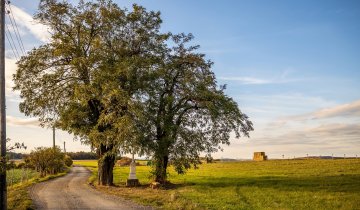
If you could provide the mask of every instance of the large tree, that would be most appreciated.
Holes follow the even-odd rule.
[[[72,133],[79,139],[96,150],[99,157],[98,183],[104,185],[113,185],[113,168],[116,155],[121,145],[131,145],[133,129],[132,127],[131,102],[132,95],[141,87],[141,78],[146,76],[146,72],[157,60],[157,53],[161,51],[164,41],[169,36],[158,33],[161,21],[158,12],[148,12],[142,7],[134,5],[131,12],[120,8],[110,0],[99,0],[95,2],[88,2],[80,1],[76,7],[66,1],[48,0],[40,0],[39,10],[35,17],[38,22],[47,26],[51,35],[49,42],[31,50],[27,55],[22,57],[18,63],[18,70],[14,76],[15,90],[20,90],[20,95],[23,100],[20,104],[20,111],[29,116],[34,116],[38,117],[43,126],[57,127]]]
[[[141,107],[136,118],[138,123],[137,127],[140,131],[139,142],[142,146],[142,151],[153,157],[155,181],[166,183],[167,167],[171,161],[177,172],[184,173],[187,169],[200,163],[199,154],[204,154],[211,158],[211,153],[218,151],[221,144],[229,144],[230,134],[234,133],[237,138],[241,135],[248,136],[253,127],[247,116],[239,110],[238,104],[224,93],[225,86],[218,87],[214,73],[211,71],[212,62],[206,60],[203,54],[196,53],[198,46],[187,46],[193,35],[178,34],[180,35],[172,35],[173,42],[167,50],[163,51],[163,58],[157,67],[152,72],[152,79],[138,96]]]

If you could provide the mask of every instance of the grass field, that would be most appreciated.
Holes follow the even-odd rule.
[[[39,177],[39,173],[33,170],[29,169],[9,169],[11,170],[7,170],[7,182],[8,186],[13,186],[11,185],[17,184],[21,182],[26,181],[35,177]]]
[[[147,184],[151,181],[149,177],[149,166],[137,166],[137,176],[143,186],[136,188],[128,188],[124,186],[129,171],[128,167],[115,167],[114,174],[115,187],[98,187],[99,190],[125,197],[144,204],[170,209],[360,209],[360,159],[341,159],[339,160],[273,160],[262,162],[231,162],[204,164],[197,170],[191,170],[185,175],[177,175],[170,167],[169,180],[175,185],[170,189],[150,189]],[[75,161],[75,163],[89,167],[96,173],[97,161]]]
[[[7,191],[7,199],[8,205],[7,207],[9,210],[32,209],[32,201],[29,194],[29,187],[39,182],[46,181],[50,179],[65,175],[68,172],[61,173],[54,175],[49,175],[40,179],[39,173],[33,170],[13,169],[7,170],[7,180],[8,184]],[[8,185],[11,183],[11,186]]]

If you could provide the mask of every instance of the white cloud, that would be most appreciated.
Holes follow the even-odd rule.
[[[324,101],[317,98],[311,98],[301,97],[299,98],[282,96],[280,101],[285,101],[288,106],[292,105],[287,103],[292,101],[301,104],[307,104],[319,107],[319,109],[312,111],[311,110],[302,112],[306,114],[295,115],[284,117],[270,123],[270,118],[261,126],[255,126],[255,130],[251,135],[250,140],[240,140],[232,146],[239,149],[243,147],[252,151],[264,151],[270,154],[270,157],[281,157],[282,153],[292,158],[294,156],[303,156],[307,154],[319,155],[344,154],[355,155],[355,151],[359,151],[360,147],[360,100],[345,104],[335,105],[331,102]],[[266,99],[271,101],[271,97]],[[262,100],[256,102],[259,104]],[[267,113],[261,113],[262,116]],[[328,108],[321,108],[322,107],[330,107]]]
[[[346,135],[347,136],[351,136],[355,138],[359,138],[360,136],[360,125],[358,124],[352,124],[336,123],[333,123],[329,124],[324,124],[319,126],[315,128],[310,129],[309,132],[310,132],[317,135],[322,135],[326,137],[332,136],[333,137],[338,136],[342,136]]]
[[[310,120],[317,120],[330,118],[341,117],[360,117],[360,100],[358,100],[351,103],[339,105],[333,107],[322,109],[312,112],[300,115],[297,115],[285,117],[279,119],[274,122],[270,123],[272,125],[283,125],[289,122],[302,122]]]
[[[241,83],[242,84],[269,84],[274,83],[274,81],[262,79],[251,77],[219,77],[219,80],[232,81],[237,81]]]
[[[12,79],[13,77],[12,75],[16,73],[17,68],[16,61],[15,59],[5,58],[5,82],[6,96],[8,97],[12,97],[20,95],[16,92],[12,91],[12,89],[14,85],[14,83]]]
[[[304,80],[305,79],[298,79],[288,78],[289,74],[290,74],[295,71],[293,68],[286,68],[281,74],[281,75],[268,78],[264,78],[244,76],[222,76],[218,77],[219,80],[230,81],[235,81],[245,85],[256,85],[275,84],[282,84],[287,83],[296,82]]]
[[[12,9],[14,18],[21,30],[22,29],[26,29],[38,39],[43,42],[47,42],[50,38],[50,34],[47,27],[46,26],[36,22],[31,15],[19,8],[14,5],[12,5]]]
[[[6,119],[6,121],[8,125],[17,126],[38,127],[39,127],[39,123],[40,124],[37,118],[31,118],[27,119],[19,118],[11,116],[7,116]]]
[[[328,118],[333,117],[339,117],[352,116],[360,116],[360,100],[354,102],[333,107],[320,110],[309,115],[311,116],[312,115],[314,119]]]
[[[307,128],[298,128],[295,130],[290,130],[284,134],[278,135],[274,135],[261,138],[255,139],[256,144],[277,145],[297,144],[316,145],[322,146],[328,144],[342,146],[351,144],[355,142],[360,143],[360,125],[356,124],[338,123],[330,123],[328,124],[323,124],[319,126]]]

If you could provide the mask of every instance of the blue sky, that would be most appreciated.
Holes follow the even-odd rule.
[[[130,8],[133,3],[144,5],[147,9],[161,11],[163,22],[162,31],[193,33],[195,37],[194,44],[201,45],[200,51],[215,63],[213,69],[218,79],[219,84],[228,84],[226,93],[237,101],[241,110],[248,114],[255,125],[255,129],[250,138],[233,139],[231,146],[225,146],[224,151],[214,155],[218,157],[250,158],[254,151],[264,151],[272,158],[278,158],[283,154],[287,157],[311,155],[360,155],[360,8],[360,1],[332,1],[328,0],[308,1],[244,1],[234,0],[222,1],[190,0],[176,1],[155,0],[133,1],[117,0],[118,5]],[[18,110],[19,94],[8,91],[7,96],[8,131],[7,136],[15,140],[24,141],[30,148],[51,145],[51,131],[34,126],[34,119],[25,118]],[[38,1],[28,1],[12,0],[14,15],[18,22],[24,43],[27,50],[40,45],[46,40],[46,30],[28,21],[37,8]],[[57,132],[57,144],[67,141],[69,151],[89,150],[88,146],[72,141],[70,136]],[[8,77],[16,69],[11,51],[7,51]],[[8,88],[12,83],[8,82]]]

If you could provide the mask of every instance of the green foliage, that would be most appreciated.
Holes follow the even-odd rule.
[[[31,179],[39,176],[39,173],[34,170],[25,168],[16,168],[18,169],[13,168],[13,169],[7,171],[7,185],[10,186],[20,183],[25,182]]]
[[[39,148],[35,148],[35,150],[31,152],[28,158],[30,164],[34,166],[36,170],[40,172],[40,176],[43,177],[47,175],[48,174],[56,174],[65,170],[65,161],[66,159],[64,153],[62,153],[59,147],[53,148],[37,147]]]
[[[98,188],[112,194],[131,199],[144,204],[156,206],[162,209],[335,209],[358,209],[358,202],[360,198],[360,159],[340,159],[338,160],[272,160],[261,162],[246,161],[242,162],[217,162],[209,164],[201,164],[197,170],[191,169],[184,175],[178,175],[173,167],[169,167],[169,179],[173,184],[166,189],[153,190],[147,186],[130,189],[124,186],[130,169],[126,167],[115,167],[114,173],[116,188]],[[151,182],[148,177],[151,167],[141,166],[136,168],[138,180],[144,185]],[[96,163],[87,161],[85,165],[90,166]],[[96,171],[96,167],[91,169]]]
[[[14,161],[8,161],[6,165],[6,168],[7,170],[16,168],[17,167]]]
[[[240,111],[236,102],[224,93],[225,86],[218,88],[215,76],[211,69],[212,62],[205,59],[205,55],[196,53],[198,46],[186,46],[193,38],[192,34],[171,35],[173,47],[163,52],[163,57],[158,67],[151,73],[151,81],[138,96],[140,109],[137,116],[137,127],[140,133],[139,138],[142,152],[152,157],[154,164],[155,181],[166,182],[166,169],[171,161],[178,173],[183,173],[192,166],[196,167],[200,162],[199,153],[205,153],[210,158],[212,153],[218,151],[220,144],[229,144],[230,133],[234,132],[236,137],[249,136],[249,132],[253,130],[252,125],[247,116]]]
[[[240,111],[237,104],[229,97],[224,94],[225,86],[218,88],[211,68],[212,62],[205,60],[205,55],[194,52],[199,46],[186,46],[194,37],[185,34],[173,35],[169,33],[164,34],[159,31],[162,20],[159,12],[147,11],[142,6],[134,5],[131,11],[120,8],[110,0],[100,0],[93,2],[80,1],[76,7],[66,1],[48,0],[41,0],[38,12],[35,16],[36,21],[48,27],[51,32],[50,42],[32,50],[18,61],[18,70],[14,76],[15,90],[19,90],[21,98],[20,109],[25,115],[38,117],[43,126],[58,127],[73,134],[82,141],[95,149],[99,159],[98,182],[104,185],[111,185],[113,181],[112,171],[118,151],[145,154],[151,156],[154,164],[154,173],[157,181],[166,181],[166,170],[170,160],[179,174],[183,173],[192,166],[199,165],[199,155],[202,151],[208,155],[218,150],[220,144],[229,144],[230,133],[247,136],[252,129],[252,125],[247,116]]]
[[[79,152],[67,152],[67,156],[68,155],[74,160],[88,160],[97,159],[97,157],[96,153],[92,152],[85,152],[81,151]]]
[[[51,32],[50,42],[32,50],[18,62],[18,70],[14,76],[15,90],[20,90],[20,95],[23,100],[20,104],[20,109],[25,115],[38,117],[43,126],[56,126],[73,134],[78,138],[95,149],[100,159],[100,170],[99,183],[112,185],[112,165],[121,145],[125,151],[131,143],[133,133],[130,100],[134,92],[140,87],[143,76],[149,68],[156,60],[157,50],[167,36],[159,33],[161,20],[158,12],[148,12],[142,7],[134,5],[132,11],[120,8],[110,0],[100,0],[96,2],[88,2],[80,1],[78,5],[74,6],[64,1],[48,0],[42,0],[35,18],[39,22],[48,27]]]
[[[7,157],[8,155],[9,159],[23,159],[23,154],[21,153],[11,152],[7,152]]]
[[[67,172],[61,173],[59,173],[55,175],[49,175],[45,177],[41,178],[39,178],[39,173],[33,170],[29,170],[25,169],[27,175],[24,180],[23,173],[23,169],[19,170],[19,169],[13,171],[15,175],[14,179],[15,181],[14,185],[10,186],[7,187],[7,209],[11,210],[12,209],[16,210],[23,209],[33,209],[34,205],[33,207],[32,201],[29,194],[29,188],[34,184],[65,175],[66,173]],[[9,179],[9,175],[7,178]]]
[[[64,159],[65,157],[64,162],[67,167],[68,167],[72,166],[73,162],[72,158],[70,156],[66,155],[65,155]]]

